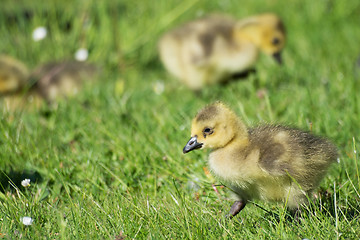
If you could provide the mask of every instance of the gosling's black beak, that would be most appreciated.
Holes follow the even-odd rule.
[[[198,143],[197,140],[197,136],[193,136],[195,137],[191,137],[190,139],[183,149],[183,152],[184,154],[196,149],[198,149],[202,147],[203,143]]]
[[[274,53],[273,56],[275,60],[276,60],[278,64],[282,65],[282,61],[281,52],[276,52],[278,53]]]

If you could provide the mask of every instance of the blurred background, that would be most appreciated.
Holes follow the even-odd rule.
[[[134,3],[126,1],[101,2],[93,1],[53,1],[45,3],[38,1],[14,1],[4,0],[1,9],[1,27],[2,35],[1,52],[8,54],[24,61],[32,67],[39,63],[56,59],[71,59],[79,48],[86,48],[89,53],[89,61],[96,62],[103,65],[108,69],[118,71],[122,67],[160,68],[156,50],[157,41],[160,35],[165,31],[184,22],[212,13],[225,13],[240,19],[244,17],[265,12],[275,12],[283,19],[287,28],[289,39],[286,52],[289,67],[294,65],[294,59],[299,58],[306,62],[315,63],[316,58],[331,55],[337,62],[344,51],[339,45],[347,49],[351,56],[346,56],[346,59],[353,60],[357,58],[358,46],[350,41],[357,37],[359,31],[356,27],[359,11],[357,1],[352,1],[345,3],[329,0],[312,3],[305,1],[294,1],[290,3],[278,1],[252,3],[231,1],[216,1],[204,2],[200,0],[179,2],[175,1],[160,1],[156,4],[146,1],[138,1]],[[34,41],[32,37],[34,30],[39,27],[45,27],[48,35],[42,40]]]
[[[84,88],[74,97],[61,100],[55,109],[45,105],[36,111],[0,112],[0,139],[1,199],[5,205],[1,231],[14,233],[15,229],[27,236],[40,236],[57,233],[63,236],[71,232],[75,236],[100,236],[112,237],[122,232],[129,237],[175,237],[196,238],[205,232],[188,233],[200,229],[207,230],[209,225],[214,226],[227,208],[226,193],[222,188],[212,189],[217,183],[206,168],[207,153],[182,154],[182,149],[190,135],[190,121],[199,108],[216,100],[223,100],[240,115],[249,126],[262,122],[286,123],[331,138],[339,148],[340,165],[333,167],[321,187],[340,196],[338,207],[345,213],[359,214],[352,206],[359,206],[359,195],[355,190],[359,183],[358,160],[360,102],[358,93],[360,86],[360,2],[335,0],[253,1],[224,0],[218,1],[191,0],[175,1],[128,1],[58,0],[50,1],[2,0],[0,10],[0,53],[22,61],[30,70],[49,62],[70,60],[86,62],[101,70],[96,82]],[[282,18],[286,27],[287,41],[283,54],[283,66],[278,65],[271,59],[261,54],[256,73],[241,81],[235,81],[225,86],[217,85],[206,87],[198,96],[167,74],[158,57],[157,41],[164,32],[187,21],[213,13],[226,13],[238,19],[264,12],[274,12]],[[341,229],[350,238],[358,236],[352,227],[356,219],[345,219],[337,227],[331,219],[327,222],[328,230],[322,231],[319,224],[294,231],[291,226],[286,226],[281,238],[315,236],[319,238],[327,236],[335,237]],[[21,189],[20,181],[26,178],[39,182],[35,190],[25,192],[21,201],[9,204],[11,198],[17,199],[14,188],[9,183],[9,178]],[[251,226],[265,214],[261,209],[250,207],[242,212],[244,226]],[[265,220],[254,229],[268,229],[264,232],[248,231],[245,236],[280,236],[277,228]],[[17,215],[31,215],[46,228],[36,225],[31,229],[19,228]],[[207,236],[219,238],[228,231],[235,238],[239,227],[233,222]],[[177,216],[193,216],[188,206],[203,220],[189,227]],[[175,229],[172,233],[160,224],[165,221]],[[137,233],[139,226],[149,221],[155,222],[145,226]],[[183,210],[173,201],[175,197],[182,204]],[[159,211],[146,207],[149,202]],[[85,215],[91,219],[79,223]],[[63,217],[73,212],[73,219]],[[98,230],[84,230],[96,225]],[[206,208],[211,214],[202,216]],[[273,211],[282,212],[280,206]],[[95,202],[103,203],[100,208]],[[83,200],[87,205],[81,207]]]

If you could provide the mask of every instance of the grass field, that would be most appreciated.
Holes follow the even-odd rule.
[[[104,72],[94,87],[88,87],[76,97],[60,102],[56,110],[43,109],[39,112],[0,113],[0,158],[1,180],[0,203],[0,238],[11,239],[271,239],[360,239],[360,178],[359,174],[360,118],[360,62],[360,2],[339,0],[249,1],[224,0],[218,1],[193,0],[175,1],[84,1],[24,1],[2,0],[0,11],[0,52],[22,60],[31,68],[50,60],[71,59],[77,49],[84,47],[89,50],[89,61],[100,65]],[[303,215],[300,223],[289,220],[283,205],[260,202],[249,204],[233,221],[224,218],[232,203],[226,189],[205,170],[208,152],[198,151],[183,155],[182,150],[190,136],[190,121],[199,108],[216,100],[224,101],[241,116],[249,126],[264,122],[286,123],[328,137],[339,147],[340,163],[332,166],[317,193],[319,197],[310,204],[311,211]],[[161,33],[182,22],[213,12],[223,12],[242,17],[268,11],[278,13],[283,19],[287,28],[288,40],[284,53],[284,66],[279,66],[266,56],[261,56],[256,73],[241,81],[236,81],[224,86],[208,86],[200,96],[194,94],[166,73],[157,56],[156,43]],[[47,38],[37,42],[32,40],[32,31],[39,26],[45,26],[48,30]],[[27,215],[33,219],[32,226],[25,226],[20,219]],[[33,181],[26,189],[20,183],[26,177]],[[259,90],[267,90],[263,98],[257,95]],[[212,185],[217,185],[218,193],[214,190]]]

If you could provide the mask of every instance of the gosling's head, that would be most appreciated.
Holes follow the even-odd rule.
[[[221,148],[225,146],[230,142],[238,135],[247,135],[246,129],[242,122],[238,119],[234,112],[233,112],[221,102],[217,102],[207,106],[198,112],[198,113],[192,122],[191,133],[191,138],[183,149],[183,153],[186,153],[196,149],[204,148],[208,148],[212,149]]]
[[[252,42],[259,47],[260,50],[266,54],[274,57],[276,61],[280,64],[282,63],[281,52],[285,45],[286,37],[285,28],[283,23],[279,17],[274,14],[267,13],[257,16],[251,17],[239,22],[236,27],[235,34],[235,39],[241,40],[246,39]]]
[[[7,56],[0,56],[0,95],[4,95],[8,94],[15,93],[20,90],[25,86],[28,76],[28,71],[25,65],[20,62],[19,61]]]

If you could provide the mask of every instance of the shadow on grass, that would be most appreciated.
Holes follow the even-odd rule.
[[[303,207],[298,210],[294,211],[287,210],[283,219],[288,222],[301,224],[302,219],[311,218],[317,218],[320,220],[325,217],[326,218],[331,217],[335,220],[337,218],[345,218],[349,221],[359,218],[360,214],[360,206],[354,202],[354,204],[348,203],[345,206],[342,202],[338,202],[335,209],[335,198],[334,193],[324,189],[320,189],[317,193],[316,196],[308,206]],[[281,216],[276,212],[267,210],[255,203],[252,203],[256,206],[260,208],[265,211],[264,218],[267,219],[271,219],[278,223],[281,221]]]
[[[343,202],[339,201],[339,197],[337,193],[336,196],[336,200],[334,194],[334,193],[328,190],[322,189],[320,189],[317,194],[317,198],[316,202],[314,199],[314,202],[313,206],[317,207],[316,209],[312,210],[312,212],[316,211],[320,211],[326,216],[330,216],[334,218],[339,217],[345,217],[349,220],[351,220],[360,216],[360,207],[357,203],[351,204],[351,202],[346,201],[346,206]],[[336,203],[336,209],[335,206],[335,201]],[[341,210],[341,215],[340,213]]]
[[[39,172],[35,171],[28,170],[20,171],[14,171],[12,170],[7,173],[2,171],[0,173],[0,191],[4,193],[7,191],[11,191],[14,190],[13,186],[11,185],[15,185],[18,189],[22,187],[21,182],[25,179],[30,179],[30,184],[33,183],[38,183],[42,181],[42,178]]]

